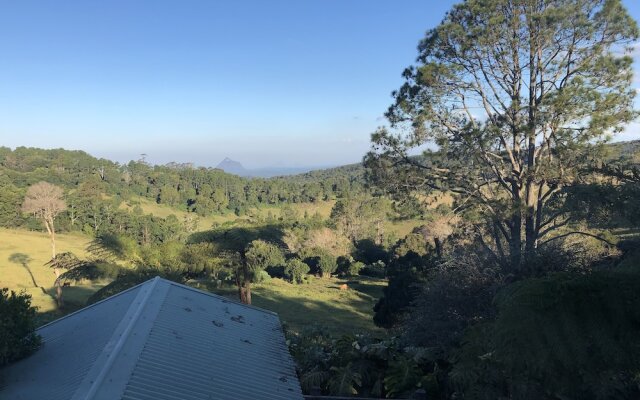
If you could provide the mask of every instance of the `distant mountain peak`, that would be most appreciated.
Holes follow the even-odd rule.
[[[291,167],[265,167],[254,169],[246,169],[240,162],[230,159],[229,157],[225,157],[215,168],[220,169],[227,173],[245,177],[257,177],[266,178],[280,176],[294,175],[309,172],[315,168]]]
[[[232,160],[228,157],[226,157],[215,167],[222,170],[228,173],[243,176],[247,176],[249,172],[244,167],[240,162]]]

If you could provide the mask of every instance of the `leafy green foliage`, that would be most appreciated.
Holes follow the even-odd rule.
[[[353,256],[356,260],[360,261],[366,264],[372,264],[376,262],[381,261],[387,264],[389,255],[385,246],[380,244],[376,244],[373,240],[369,239],[365,239],[359,241],[355,243],[355,250]]]
[[[591,168],[591,172],[596,176],[594,180],[574,186],[567,191],[567,205],[575,217],[585,221],[592,227],[605,229],[617,227],[635,227],[640,226],[640,207],[636,201],[640,194],[640,170],[636,162],[623,159],[614,159],[607,164]]]
[[[259,206],[314,202],[362,189],[362,169],[357,165],[309,173],[304,175],[266,179],[250,179],[238,177],[213,168],[195,168],[191,165],[171,163],[164,166],[152,166],[141,160],[122,165],[103,159],[97,159],[84,152],[59,149],[49,150],[20,147],[13,150],[2,146],[0,153],[0,188],[0,226],[16,227],[26,223],[19,210],[26,186],[45,179],[68,190],[68,208],[63,226],[67,229],[84,231],[92,234],[129,232],[141,239],[154,240],[151,233],[144,234],[144,223],[126,224],[125,219],[133,219],[129,214],[144,217],[148,226],[149,218],[140,211],[131,213],[119,208],[122,201],[137,196],[200,216],[229,213],[245,214],[249,208]],[[290,219],[295,215],[289,212],[285,216]]]
[[[48,262],[45,265],[54,269],[69,270],[79,267],[85,262],[80,259],[71,252],[64,252],[58,254]]]
[[[517,283],[500,292],[497,298],[498,314],[495,321],[480,325],[468,332],[451,376],[468,398],[497,398],[502,396],[521,399],[579,398],[584,399],[635,398],[640,394],[637,380],[640,373],[640,342],[637,333],[640,328],[640,274],[626,272],[595,272],[585,275],[563,273]]]
[[[358,393],[357,388],[363,383],[360,374],[355,371],[352,364],[348,363],[347,365],[341,366],[332,366],[330,369],[330,376],[328,383],[329,390],[332,394],[350,396]]]
[[[40,337],[35,332],[35,321],[36,311],[31,305],[31,296],[25,293],[16,293],[13,291],[9,292],[5,287],[0,290],[0,367],[27,356],[37,350],[41,343]]]
[[[345,272],[345,275],[355,277],[353,276],[358,276],[364,267],[366,265],[362,262],[358,261],[351,261],[353,262],[349,262]]]
[[[282,250],[277,246],[271,243],[266,242],[262,240],[253,240],[247,247],[244,255],[246,264],[250,273],[255,274],[266,269],[267,267],[280,266],[285,265],[285,259]]]
[[[138,243],[132,238],[127,236],[110,233],[97,235],[88,247],[87,250],[94,258],[102,260],[112,260],[116,259],[125,260],[130,262],[134,262],[140,258]]]
[[[401,322],[404,315],[420,291],[420,289],[426,278],[426,272],[434,266],[436,261],[433,253],[434,249],[422,234],[412,233],[396,243],[392,250],[391,260],[385,271],[389,280],[389,284],[384,290],[384,295],[375,306],[374,322],[379,326],[387,328],[398,326]]]
[[[325,252],[320,252],[318,259],[318,268],[323,277],[328,277],[337,270],[337,259],[332,255]]]
[[[361,269],[360,274],[372,277],[380,278],[384,278],[387,276],[386,269],[386,264],[381,260],[375,262],[371,264],[366,265]]]
[[[465,332],[470,326],[492,318],[496,312],[493,303],[494,295],[504,284],[500,269],[486,260],[477,260],[470,249],[465,249],[469,254],[457,253],[447,260],[434,266],[425,275],[425,280],[417,290],[412,304],[408,309],[404,329],[404,338],[415,346],[430,348],[434,358],[446,360],[451,351],[458,345]]]
[[[398,356],[389,363],[387,373],[384,379],[385,388],[387,389],[387,397],[396,397],[400,395],[412,394],[410,393],[415,390],[417,382],[418,382],[422,379],[423,373],[418,364],[413,359],[402,356]]]
[[[276,224],[262,224],[258,225],[238,224],[231,226],[224,226],[207,231],[195,233],[187,239],[187,243],[198,243],[205,242],[210,243],[217,248],[218,252],[243,252],[254,240],[260,240],[271,243],[275,243],[279,246],[284,245],[282,242],[283,232],[283,226]]]
[[[219,254],[215,246],[210,243],[196,243],[187,245],[184,247],[180,255],[180,259],[181,265],[184,265],[190,276],[195,276],[208,274],[215,278],[223,269],[223,263]]]
[[[430,388],[438,386],[432,381],[437,379],[433,373],[433,364],[421,356],[421,350],[405,347],[395,338],[385,340],[375,339],[365,335],[346,335],[339,337],[334,337],[318,326],[312,326],[297,334],[288,333],[289,349],[296,362],[303,391],[307,394],[315,388],[329,395],[402,398],[408,398],[425,383],[429,383],[429,395],[439,399],[438,392]]]
[[[116,264],[97,260],[95,261],[84,261],[77,266],[62,273],[60,277],[61,281],[73,281],[107,279],[115,279],[122,273],[122,267]]]
[[[15,186],[7,176],[3,175],[0,178],[0,226],[6,226],[15,227],[20,226],[25,222],[20,210],[22,202],[24,198],[24,190]]]
[[[308,265],[301,260],[297,258],[292,258],[286,262],[286,265],[284,269],[284,277],[292,283],[296,284],[303,283],[305,276],[309,273],[310,269]]]
[[[374,239],[379,242],[384,235],[384,227],[383,222],[387,219],[387,215],[390,211],[391,205],[387,199],[382,197],[373,197],[362,194],[358,196],[349,196],[338,200],[331,211],[330,220],[332,224],[354,242],[365,239]]]
[[[485,245],[483,250],[511,268],[510,273],[523,275],[531,271],[524,268],[542,244],[570,222],[564,206],[564,189],[576,184],[589,159],[600,155],[603,143],[635,118],[631,46],[639,36],[638,26],[620,0],[561,0],[532,2],[528,0],[468,0],[454,5],[439,25],[429,31],[419,45],[417,64],[404,70],[405,83],[393,94],[395,100],[386,115],[391,127],[381,128],[372,135],[372,150],[365,159],[369,182],[397,197],[404,198],[447,192],[452,194],[457,207],[475,227],[470,236]],[[438,153],[428,150],[417,156],[411,156],[434,142],[439,148]]]

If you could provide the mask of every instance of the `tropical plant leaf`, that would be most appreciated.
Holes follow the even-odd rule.
[[[384,381],[387,397],[393,397],[410,392],[415,389],[417,384],[422,379],[422,372],[416,363],[411,359],[403,357],[398,357],[391,362],[387,371]]]
[[[347,365],[339,367],[330,367],[331,376],[328,382],[329,390],[331,395],[345,395],[349,396],[358,394],[357,387],[361,385],[361,376],[353,368],[352,362],[347,364]]]

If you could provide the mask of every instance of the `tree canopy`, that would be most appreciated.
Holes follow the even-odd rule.
[[[594,143],[602,142],[634,118],[633,101],[631,44],[638,38],[638,27],[619,0],[468,0],[453,7],[439,26],[428,32],[419,45],[418,63],[403,72],[406,82],[394,93],[395,101],[386,115],[392,128],[382,128],[372,135],[373,149],[366,159],[372,180],[393,192],[445,190],[456,194],[457,212],[473,211],[482,225],[477,224],[477,235],[492,238],[485,248],[515,271],[521,271],[523,266],[556,230],[570,222],[558,205],[562,198],[562,190],[577,179],[587,153],[595,151]],[[413,151],[433,142],[441,149],[436,153],[412,156]]]

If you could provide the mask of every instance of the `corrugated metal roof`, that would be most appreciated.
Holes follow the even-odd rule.
[[[88,399],[167,400],[186,399],[301,399],[302,395],[293,363],[286,346],[280,322],[276,314],[158,278],[149,281],[40,328],[38,332],[43,338],[44,346],[32,356],[0,370],[0,399]]]

